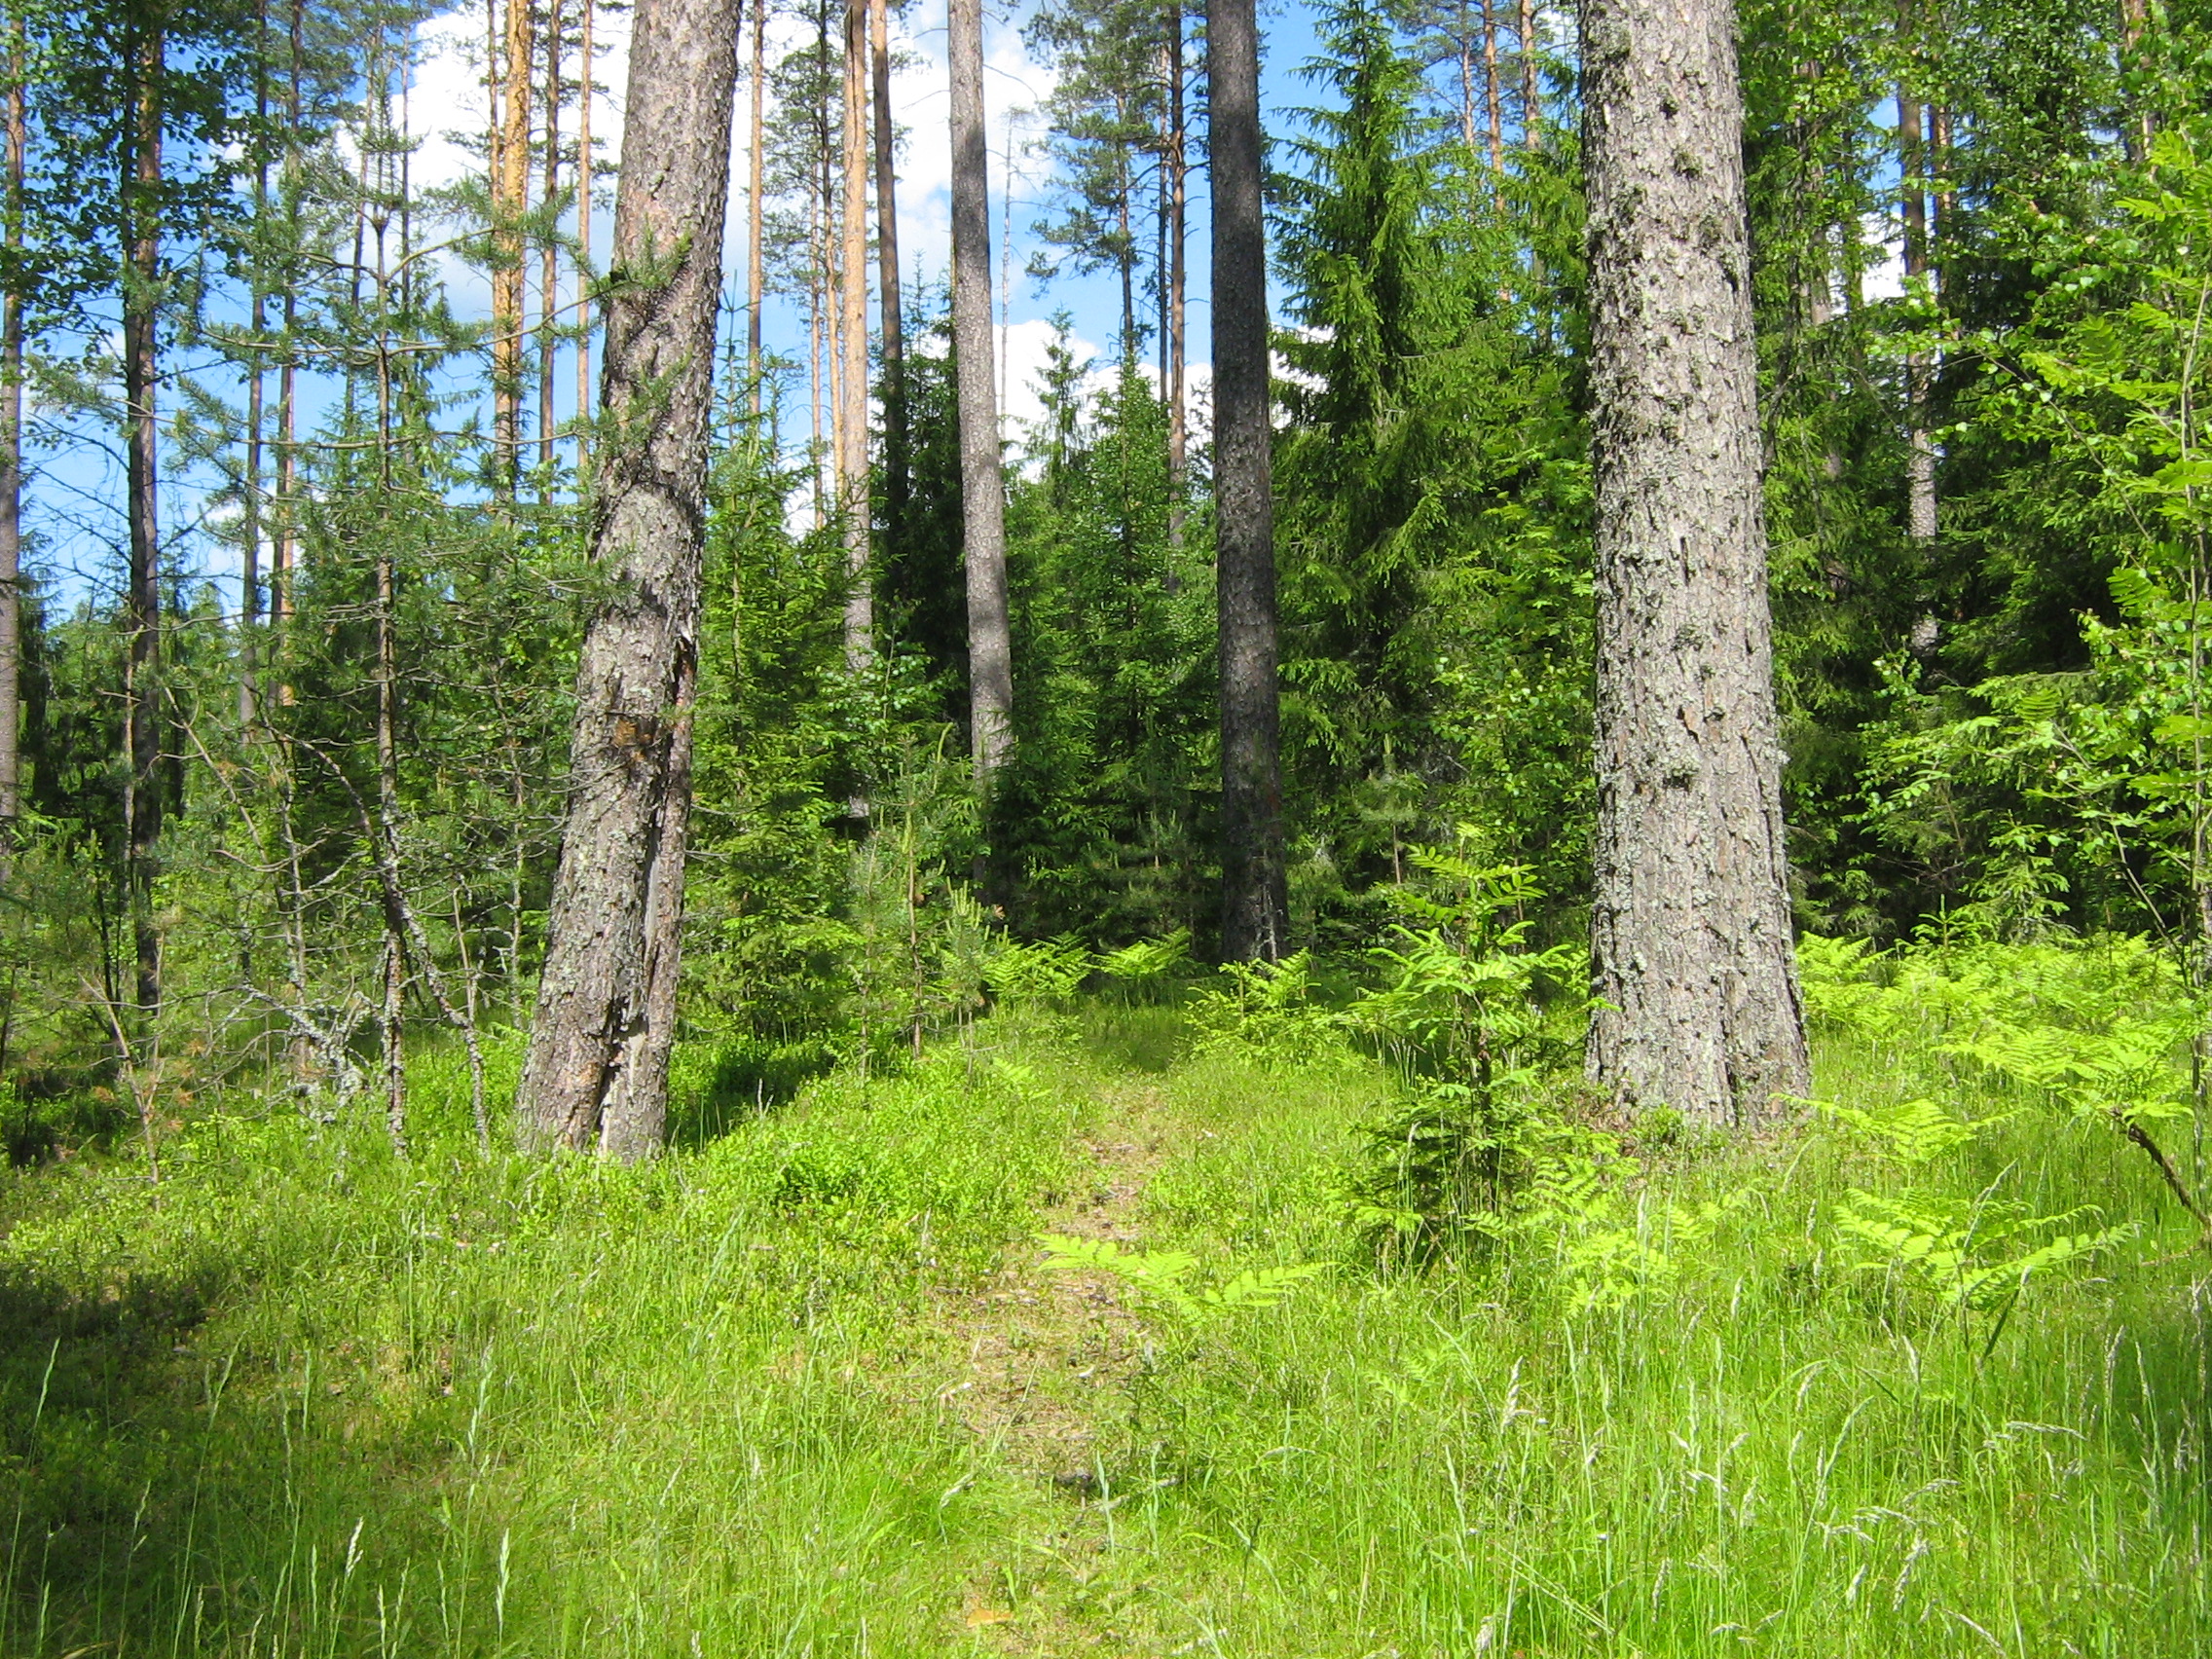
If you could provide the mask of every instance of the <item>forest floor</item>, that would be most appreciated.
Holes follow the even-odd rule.
[[[1394,1085],[1361,1055],[1197,1043],[1172,1010],[1089,1007],[952,1044],[898,1076],[823,1078],[795,1098],[640,1171],[476,1155],[443,1060],[421,1067],[415,1156],[392,1159],[374,1126],[238,1103],[171,1129],[158,1189],[120,1147],[9,1177],[0,1198],[0,1654],[637,1655],[1738,1655],[2196,1654],[2212,1622],[2206,1560],[2206,1281],[2188,1231],[2118,1139],[2025,1114],[1907,1159],[1812,1118],[1767,1140],[1651,1148],[1612,1191],[1453,1266],[1382,1269],[1364,1248],[1345,1190]],[[1856,1272],[1835,1219],[1867,1196],[1924,1213],[2052,1216],[2089,1204],[2134,1236],[1982,1307],[1916,1293],[1911,1274]],[[1822,1088],[1873,1106],[1923,1085],[1904,1058],[1829,1046]],[[1250,1271],[1308,1266],[1277,1305],[1201,1300]],[[1068,1256],[1111,1242],[1121,1269],[1052,1267],[1042,1238]],[[1992,1103],[1966,1090],[1949,1103],[1962,1121]]]

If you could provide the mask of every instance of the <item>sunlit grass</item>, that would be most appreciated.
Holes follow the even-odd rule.
[[[1382,1272],[1358,1257],[1338,1191],[1386,1081],[1356,1056],[1287,1068],[1231,1051],[1179,1058],[1171,1011],[1092,1009],[1058,1030],[992,1031],[897,1079],[815,1081],[794,1103],[724,1115],[731,1131],[640,1172],[476,1157],[444,1059],[424,1062],[417,1156],[393,1161],[371,1124],[237,1116],[176,1137],[158,1196],[129,1162],[13,1175],[0,1210],[1,1653],[353,1654],[1211,1653],[1251,1655],[2197,1653],[2212,1623],[2204,1570],[2205,1269],[2156,1185],[2115,1137],[2026,1112],[1928,1167],[1899,1170],[1846,1135],[1808,1123],[1751,1147],[1673,1146],[1645,1165],[1643,1213],[1729,1192],[1751,1196],[1662,1283],[1577,1312],[1540,1238],[1455,1268]],[[1053,1208],[1090,1187],[1112,1114],[1139,1112],[1167,1152],[1124,1219],[1144,1243],[1224,1263],[1335,1262],[1285,1304],[1188,1327],[1155,1314],[1101,1330],[1126,1369],[1053,1398],[1101,1402],[1096,1469],[1059,1482],[957,1408],[978,1335]],[[1906,1186],[2143,1222],[2142,1237],[2076,1278],[2031,1286],[2006,1319],[1950,1311],[1840,1261],[1828,1216],[1846,1188]],[[1920,1091],[1922,1055],[1832,1049],[1822,1056],[1823,1092],[1865,1101]],[[1075,1367],[1048,1344],[1024,1362]]]

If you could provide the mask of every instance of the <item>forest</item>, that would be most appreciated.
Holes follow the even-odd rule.
[[[0,1656],[1239,1655],[1248,1657],[2195,1655],[2212,1623],[2212,6],[2194,0],[0,0]]]

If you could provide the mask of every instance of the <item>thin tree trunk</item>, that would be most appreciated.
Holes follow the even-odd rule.
[[[1222,775],[1222,951],[1229,960],[1276,960],[1287,950],[1288,913],[1279,757],[1275,571],[1272,526],[1269,348],[1256,23],[1253,0],[1212,0],[1207,39],[1211,106],[1214,435]]]
[[[764,121],[766,69],[765,31],[769,0],[754,0],[750,100],[747,287],[748,298],[747,359],[752,413],[757,418],[762,407],[762,373],[764,276],[763,225],[764,221]]]
[[[949,0],[953,311],[970,665],[972,760],[978,783],[986,787],[1005,757],[1012,735],[1013,687],[1005,552],[1004,489],[994,380],[987,166],[980,0]]]
[[[293,585],[299,551],[296,503],[296,378],[297,282],[287,279],[282,282],[282,344],[278,373],[278,407],[275,492],[276,527],[270,583],[271,639],[270,653],[274,663],[281,664],[289,620],[294,608]],[[287,64],[285,196],[287,263],[296,263],[300,237],[299,203],[303,186],[298,176],[300,135],[303,128],[302,72],[305,54],[304,29],[305,0],[291,0]],[[279,703],[289,705],[294,698],[290,683],[280,680],[276,692]]]
[[[1734,15],[1728,0],[1588,0],[1582,13],[1596,513],[1597,697],[1595,742],[1599,809],[1594,862],[1592,1077],[1624,1106],[1664,1105],[1712,1123],[1757,1117],[1808,1087],[1807,1056],[1793,962],[1771,647]]]
[[[396,578],[391,535],[374,535],[376,742],[378,834],[387,844],[382,853],[394,854],[399,812],[397,729]],[[403,1156],[407,1149],[404,1064],[405,927],[396,880],[384,883],[386,936],[384,1003],[382,1016],[387,1126],[395,1149]],[[389,342],[383,315],[387,297],[382,235],[378,246],[378,457],[380,488],[388,500],[391,489],[391,397]]]
[[[868,461],[866,195],[868,174],[866,49],[869,0],[846,0],[843,46],[842,149],[841,329],[843,343],[839,473],[839,516],[846,557],[845,643],[848,665],[858,672],[874,661],[874,628],[870,560],[870,499]]]
[[[0,295],[0,873],[5,873],[20,813],[20,544],[23,323],[20,297],[11,289]],[[28,68],[20,11],[11,17],[5,115],[7,180],[0,232],[11,263],[21,256],[27,135],[23,80]]]
[[[596,0],[581,0],[579,54],[578,157],[576,170],[577,282],[579,302],[588,302],[588,286],[592,279],[593,160],[591,119],[595,81],[593,30]],[[595,309],[588,303],[579,303],[575,367],[577,434],[577,481],[580,494],[589,461],[589,441],[585,430],[591,412],[591,346]]]
[[[1460,129],[1470,169],[1478,150],[1476,112],[1477,101],[1474,75],[1475,42],[1466,9],[1463,3],[1458,9],[1457,53],[1460,89]]]
[[[886,0],[867,0],[872,80],[878,271],[882,366],[881,397],[884,417],[884,523],[887,543],[895,547],[903,532],[910,492],[910,467],[902,290],[899,265],[895,160],[896,128],[891,103],[891,69]]]
[[[1916,543],[1932,543],[1937,535],[1937,510],[1934,449],[1927,419],[1928,363],[1924,352],[1908,353],[1904,367],[1907,442],[1908,533]],[[1926,155],[1922,103],[1900,87],[1898,94],[1900,201],[1903,236],[1902,267],[1908,282],[1927,273],[1928,221],[1926,188]],[[1899,34],[1909,29],[1909,14],[1900,9]]]
[[[1167,15],[1168,71],[1168,144],[1165,158],[1170,187],[1167,279],[1169,294],[1167,317],[1169,370],[1165,388],[1168,401],[1167,475],[1168,497],[1167,535],[1170,552],[1181,551],[1186,535],[1188,457],[1187,378],[1187,197],[1188,191],[1187,106],[1185,77],[1182,0],[1171,0]]]
[[[540,255],[540,321],[538,345],[538,462],[544,476],[540,494],[541,501],[550,503],[553,487],[558,296],[557,241],[548,234]],[[549,0],[546,53],[546,103],[541,199],[550,203],[559,192],[559,125],[563,36],[561,0]]]
[[[122,313],[129,510],[129,570],[126,599],[127,656],[125,693],[126,742],[125,813],[135,972],[135,999],[140,1017],[149,1020],[158,1010],[161,994],[159,941],[152,911],[163,814],[161,581],[159,565],[157,377],[164,78],[166,73],[165,40],[159,22],[148,22],[134,50],[136,84],[122,186],[129,227]]]
[[[1502,175],[1504,151],[1502,100],[1497,43],[1497,28],[1492,0],[1482,0],[1481,11],[1489,152],[1490,164],[1493,174]]]
[[[612,436],[602,447],[591,541],[608,583],[582,645],[571,762],[571,802],[549,915],[546,957],[518,1102],[524,1141],[538,1147],[589,1148],[627,1160],[651,1155],[665,1139],[668,1059],[675,1032],[705,515],[706,460],[740,19],[732,0],[641,0],[635,15],[612,262],[637,272],[673,262],[659,281],[636,284],[608,297],[603,393]]]
[[[239,668],[238,716],[241,739],[254,725],[258,696],[256,662],[261,610],[261,562],[263,528],[263,474],[265,436],[265,372],[262,341],[267,327],[267,281],[264,251],[257,245],[251,256],[244,476],[242,481],[240,604],[238,643]],[[255,116],[256,120],[253,222],[257,239],[266,238],[269,228],[269,164],[265,146],[269,112],[267,66],[268,0],[260,0],[256,13]]]
[[[1519,0],[1519,41],[1522,86],[1522,138],[1524,149],[1535,151],[1540,143],[1541,107],[1537,44],[1537,0]]]
[[[492,358],[495,406],[496,479],[502,498],[511,498],[520,460],[521,423],[524,244],[518,222],[528,206],[532,91],[535,56],[532,0],[506,0],[500,119],[495,161],[493,202],[496,229],[496,260],[492,282],[494,333]]]

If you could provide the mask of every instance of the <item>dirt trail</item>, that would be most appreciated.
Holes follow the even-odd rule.
[[[966,1353],[960,1373],[939,1395],[940,1407],[951,1413],[1010,1470],[1044,1480],[1080,1498],[1096,1493],[1102,1466],[1110,1466],[1127,1447],[1127,1382],[1142,1360],[1143,1333],[1125,1302],[1125,1287],[1109,1275],[1045,1270],[1034,1248],[1016,1243],[1005,1264],[981,1288],[952,1298],[946,1310]],[[1120,1084],[1101,1089],[1098,1125],[1080,1143],[1089,1161],[1061,1202],[1042,1216],[1040,1231],[1076,1237],[1136,1242],[1144,1191],[1170,1147],[1164,1097],[1158,1088]]]

